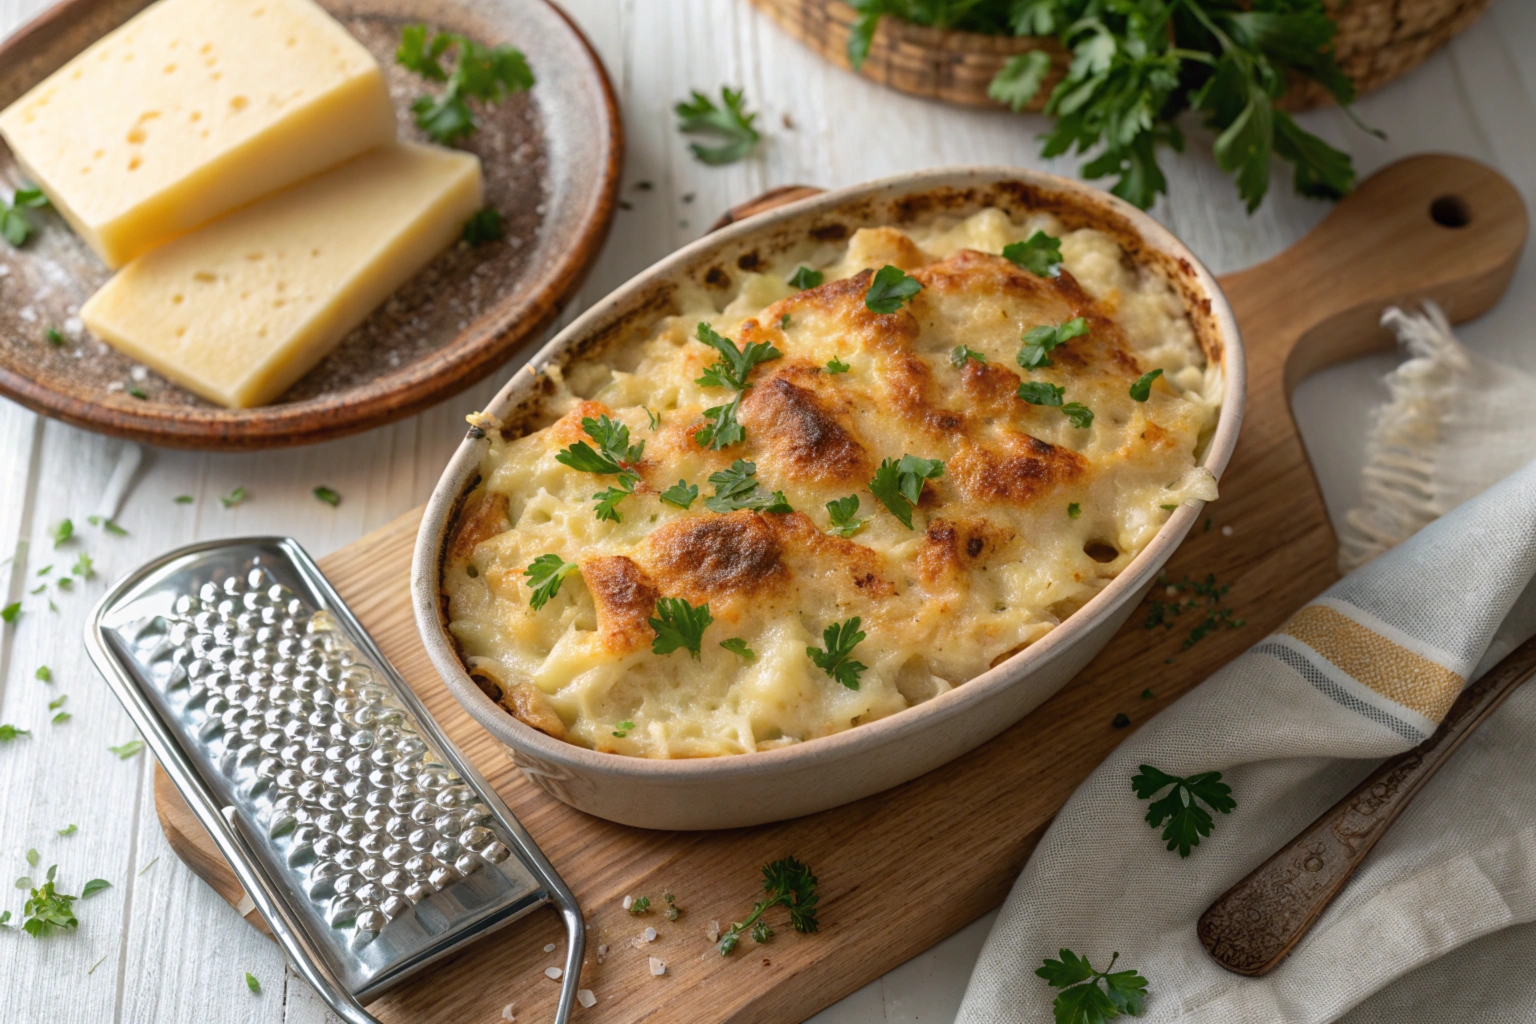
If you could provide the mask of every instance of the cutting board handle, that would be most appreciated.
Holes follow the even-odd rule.
[[[1519,193],[1503,175],[1471,159],[1445,155],[1422,155],[1398,161],[1368,177],[1301,241],[1268,261],[1221,279],[1243,331],[1253,379],[1268,361],[1282,360],[1284,392],[1288,398],[1298,381],[1322,368],[1391,345],[1391,338],[1378,324],[1384,307],[1434,300],[1455,323],[1484,313],[1503,294],[1524,247],[1528,215]]]

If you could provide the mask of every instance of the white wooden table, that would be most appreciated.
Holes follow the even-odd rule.
[[[0,748],[0,906],[18,920],[24,897],[9,881],[57,862],[62,890],[77,893],[88,878],[105,877],[114,887],[78,905],[79,931],[39,941],[19,932],[0,932],[1,1017],[7,1020],[201,1024],[208,1021],[315,1022],[332,1019],[271,942],[255,933],[171,854],[154,817],[148,757],[121,761],[106,749],[135,735],[119,705],[88,662],[79,638],[88,609],[110,580],[169,548],[200,539],[258,533],[288,533],[317,555],[333,550],[423,501],[464,429],[462,414],[481,405],[513,368],[431,411],[366,435],[310,448],[239,456],[151,450],[118,517],[129,535],[109,536],[85,523],[121,453],[122,443],[46,420],[0,399],[0,558],[25,545],[0,575],[0,604],[23,600],[23,617],[0,631],[0,720],[32,731]],[[571,309],[577,310],[701,231],[724,207],[772,186],[797,182],[836,187],[892,173],[952,164],[1008,164],[1074,174],[1072,160],[1041,161],[1034,138],[1043,120],[953,109],[899,95],[820,62],[742,0],[563,0],[598,48],[621,95],[630,140],[624,194],[634,209],[620,212],[606,251]],[[1536,3],[1501,0],[1479,24],[1413,75],[1358,105],[1364,120],[1387,131],[1385,142],[1363,135],[1334,110],[1305,115],[1304,124],[1353,154],[1362,174],[1407,154],[1437,150],[1466,154],[1499,167],[1536,206],[1536,64],[1519,59],[1536,49]],[[1265,207],[1249,218],[1196,128],[1188,154],[1168,160],[1171,195],[1153,211],[1217,273],[1242,267],[1277,253],[1317,222],[1326,206],[1292,196],[1282,167]],[[1379,376],[1394,360],[1384,356],[1321,373],[1302,386],[1295,407],[1335,516],[1357,496],[1360,432],[1384,393]],[[991,915],[817,1016],[817,1024],[940,1021],[952,1018]],[[720,170],[696,164],[672,127],[671,105],[693,87],[715,90],[722,84],[743,85],[768,138],[754,159]],[[1508,362],[1536,369],[1536,261],[1526,257],[1503,304],[1461,334],[1474,348]],[[98,577],[73,591],[30,595],[43,565],[68,566],[84,551],[95,560]],[[48,0],[0,0],[0,37],[46,6]],[[49,529],[68,516],[78,539],[54,552]],[[70,720],[50,725],[49,701],[67,693]],[[343,495],[338,509],[318,502],[310,491],[322,483]],[[232,509],[218,501],[239,486],[250,496]],[[29,872],[24,853],[38,849],[42,867]],[[246,990],[247,970],[263,984],[260,997]],[[52,685],[34,678],[41,664],[52,668]]]

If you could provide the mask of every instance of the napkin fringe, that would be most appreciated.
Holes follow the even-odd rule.
[[[1425,302],[1421,313],[1409,313],[1395,306],[1382,313],[1381,324],[1394,332],[1409,358],[1384,378],[1391,398],[1378,412],[1366,439],[1362,505],[1346,513],[1339,534],[1338,566],[1342,575],[1351,572],[1407,539],[1447,511],[1435,498],[1435,455],[1443,423],[1453,403],[1462,395],[1471,366],[1467,351],[1455,337],[1443,311],[1434,302]]]

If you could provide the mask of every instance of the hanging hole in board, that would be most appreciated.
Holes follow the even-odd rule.
[[[1433,200],[1429,207],[1430,216],[1437,224],[1449,228],[1463,228],[1471,222],[1471,211],[1463,199],[1454,195],[1444,195]]]

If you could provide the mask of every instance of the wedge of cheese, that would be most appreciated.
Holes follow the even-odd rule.
[[[86,302],[80,315],[88,328],[122,351],[197,394],[228,407],[248,407],[271,402],[330,351],[334,345],[398,287],[459,237],[465,222],[482,204],[480,160],[469,153],[429,146],[393,142],[134,259]]]
[[[0,132],[25,172],[109,266],[114,267],[227,212],[393,139],[395,122],[383,74],[375,59],[339,24],[310,0],[161,0],[83,52],[0,114]]]

